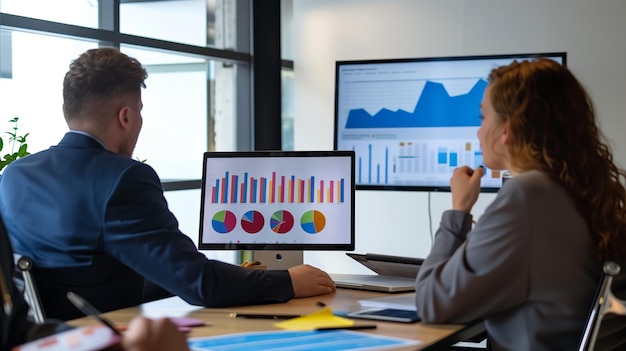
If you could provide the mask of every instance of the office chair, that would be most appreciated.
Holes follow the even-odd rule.
[[[623,350],[626,348],[626,301],[620,299],[615,296],[613,284],[615,279],[619,277],[619,282],[624,284],[626,275],[620,275],[621,268],[620,265],[614,262],[606,262],[603,266],[603,274],[587,321],[579,347],[578,351]]]
[[[16,271],[15,282],[19,289],[23,292],[26,301],[30,308],[29,311],[36,323],[40,324],[44,323],[45,317],[44,311],[39,296],[31,270],[33,267],[33,263],[30,257],[17,254],[14,254],[14,259]]]

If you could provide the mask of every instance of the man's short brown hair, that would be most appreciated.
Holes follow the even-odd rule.
[[[63,84],[64,116],[68,120],[82,116],[89,104],[101,104],[112,98],[126,95],[139,93],[141,88],[145,88],[144,82],[147,77],[147,72],[137,60],[126,55],[115,48],[97,48],[88,50],[72,62],[68,71],[65,76]]]

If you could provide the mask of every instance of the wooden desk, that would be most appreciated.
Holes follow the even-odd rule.
[[[354,311],[360,308],[358,300],[362,299],[389,296],[388,294],[346,289],[338,289],[336,293],[329,294],[315,297],[295,299],[283,304],[258,305],[229,308],[205,308],[189,305],[177,297],[152,302],[136,307],[109,312],[103,314],[115,324],[125,325],[134,317],[140,314],[150,317],[160,317],[164,316],[175,317],[186,316],[201,319],[207,322],[207,326],[194,328],[187,336],[192,337],[211,336],[263,330],[277,330],[273,325],[276,321],[272,320],[237,318],[228,315],[233,312],[244,313],[283,314],[307,314],[320,309],[316,302],[320,301],[331,307],[333,311]],[[361,330],[364,332],[408,339],[420,340],[421,344],[411,350],[443,350],[459,341],[466,340],[484,331],[484,327],[482,323],[470,325],[430,325],[419,323],[408,324],[402,323],[361,320],[359,322],[377,324],[377,329],[367,330]],[[77,326],[92,325],[97,322],[90,318],[80,318],[69,323]]]

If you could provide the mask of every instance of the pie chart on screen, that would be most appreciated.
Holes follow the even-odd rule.
[[[257,233],[263,228],[265,221],[262,214],[260,212],[252,210],[245,213],[240,220],[242,228],[246,233],[253,234]]]
[[[270,220],[270,228],[275,232],[279,234],[284,234],[290,231],[293,227],[294,223],[294,219],[293,215],[289,212],[284,210],[280,210],[273,213]]]
[[[223,210],[214,214],[212,218],[212,226],[215,231],[219,233],[224,234],[231,232],[235,228],[236,224],[236,218],[234,214],[229,211]]]
[[[310,234],[315,234],[321,232],[324,228],[326,223],[326,219],[323,213],[315,210],[311,210],[306,212],[302,215],[300,223],[303,230]]]

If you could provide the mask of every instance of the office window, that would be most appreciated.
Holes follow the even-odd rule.
[[[124,46],[120,50],[144,63],[149,75],[143,93],[144,111],[144,125],[135,152],[135,157],[145,160],[155,168],[162,179],[200,179],[202,153],[208,149],[223,150],[234,150],[236,137],[232,88],[236,69],[236,65],[224,65],[218,61]],[[11,78],[0,79],[0,131],[8,131],[10,126],[4,123],[16,116],[20,118],[19,123],[20,131],[30,133],[28,138],[29,150],[34,153],[57,143],[68,129],[62,114],[62,81],[71,61],[88,49],[98,47],[94,42],[21,32],[10,32],[12,57]],[[41,57],[46,57],[46,65],[42,65]],[[222,87],[219,91],[215,89],[216,84]]]
[[[18,125],[20,134],[30,133],[27,140],[31,153],[45,149],[57,144],[68,129],[62,113],[62,81],[71,61],[83,52],[91,48],[97,47],[97,43],[90,41],[71,39],[47,35],[3,30],[3,39],[0,43],[2,52],[7,51],[11,52],[10,78],[0,78],[0,131],[4,140],[7,140],[5,132],[9,131],[11,126],[7,122],[14,117],[19,117]],[[5,40],[10,37],[10,41]]]
[[[3,0],[0,3],[0,12],[9,14],[61,23],[93,28],[97,28],[98,24],[98,0]]]
[[[122,45],[121,50],[139,60],[147,70],[149,75],[142,96],[144,107],[142,113],[144,122],[134,155],[140,160],[144,160],[152,166],[163,180],[184,179],[199,179],[201,175],[202,152],[209,150],[231,151],[235,148],[236,132],[233,89],[235,83],[236,65],[224,65],[222,62],[183,54],[150,50]]]
[[[281,12],[281,58],[284,60],[289,60],[293,61],[294,57],[293,36],[293,0],[280,0]]]
[[[122,2],[120,8],[120,31],[123,33],[193,45],[236,49],[234,32],[236,27],[234,11],[235,0],[220,1],[216,0],[171,0],[149,1],[136,1],[128,0]]]
[[[1,0],[0,6],[0,133],[10,130],[9,119],[19,117],[19,134],[28,133],[29,152],[36,152],[57,144],[68,129],[62,114],[62,81],[71,61],[88,49],[103,46],[117,46],[123,52],[138,59],[148,70],[147,88],[143,91],[144,123],[134,156],[155,168],[166,189],[190,189],[166,193],[170,208],[179,220],[181,229],[192,238],[196,238],[199,212],[199,181],[201,174],[203,152],[209,150],[226,151],[251,148],[252,108],[250,38],[250,1],[226,0],[120,0],[119,12],[114,7],[116,0]],[[232,252],[219,257],[227,261],[236,260]]]
[[[249,119],[250,111],[245,109],[251,99],[246,79],[238,79],[237,71],[249,72],[249,63],[236,61],[247,57],[241,55],[229,61],[207,55],[221,53],[214,50],[200,56],[201,48],[173,46],[167,42],[157,42],[131,38],[140,44],[147,43],[153,47],[121,42],[120,50],[142,62],[149,74],[143,94],[145,123],[134,156],[151,164],[164,181],[178,179],[200,179],[202,152],[209,150],[227,151],[236,149],[246,142],[237,136],[239,125]],[[101,44],[96,38],[81,38],[74,26],[59,30],[47,23],[36,23],[37,29],[47,25],[53,33],[42,30],[21,31],[12,29],[21,19],[3,17],[0,23],[5,19],[12,24],[11,29],[2,27],[0,41],[2,55],[0,59],[0,133],[3,129],[2,123],[16,116],[20,118],[20,131],[29,132],[29,151],[34,152],[45,149],[59,141],[67,129],[62,113],[62,81],[71,61],[86,50],[100,45],[111,46],[109,31],[102,31],[101,37],[108,39]],[[207,18],[222,23],[235,16],[225,12],[233,7],[233,0],[209,0],[144,1],[124,0],[120,6],[120,27],[132,29],[136,34],[149,33],[167,40],[186,40],[192,44],[205,46],[207,42]],[[81,6],[69,6],[72,1],[66,0],[59,2],[43,1],[41,7],[55,2],[56,6],[43,13],[23,5],[27,3],[38,9],[41,2],[25,0],[2,0],[1,7],[3,11],[22,16],[30,15],[84,26],[96,24],[98,15],[98,1],[80,1]],[[184,26],[163,25],[168,18],[177,24],[183,16],[187,21]],[[218,15],[196,14],[201,7],[206,11],[220,9]],[[84,4],[89,4],[91,24],[84,19]],[[231,50],[223,56],[234,56]],[[113,0],[103,3],[113,5]],[[152,14],[158,21],[150,20]],[[61,3],[69,5],[62,8]]]
[[[294,150],[294,117],[295,113],[294,102],[294,74],[293,70],[283,68],[281,71],[281,91],[282,95],[281,104],[282,146],[282,150]]]
[[[294,137],[293,133],[295,113],[294,100],[294,94],[293,45],[293,0],[280,0],[281,8],[281,57],[283,61],[283,66],[281,72],[281,102],[282,150],[294,150]]]

